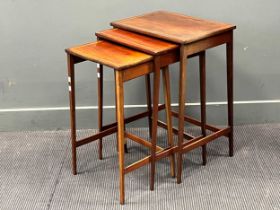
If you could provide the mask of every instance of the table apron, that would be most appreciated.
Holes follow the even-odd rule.
[[[231,42],[232,41],[233,31],[229,31],[218,35],[207,38],[191,43],[185,44],[184,51],[184,53],[186,56],[194,54],[205,50],[211,48],[227,43]]]

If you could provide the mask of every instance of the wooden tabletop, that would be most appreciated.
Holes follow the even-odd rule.
[[[111,25],[115,27],[131,31],[140,33],[151,36],[181,44],[186,44],[228,31],[232,30],[236,28],[234,25],[225,23],[217,22],[213,21],[180,14],[171,12],[163,11],[158,11],[146,14],[112,22]]]
[[[96,33],[96,36],[100,38],[121,44],[132,48],[152,55],[156,55],[168,52],[169,51],[179,47],[178,45],[168,42],[155,38],[135,33],[128,31],[115,28],[116,29],[110,29],[99,32]]]
[[[105,65],[118,70],[135,66],[142,63],[152,60],[152,56],[133,50],[127,48],[122,46],[116,45],[112,43],[104,41],[98,41],[66,49],[66,52],[81,58],[88,60]]]

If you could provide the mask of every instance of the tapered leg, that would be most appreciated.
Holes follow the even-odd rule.
[[[231,42],[227,43],[226,47],[227,65],[227,91],[228,109],[228,125],[231,129],[231,131],[229,135],[229,156],[233,156],[234,154],[233,135],[233,31],[231,35],[232,37]]]
[[[205,51],[202,51],[199,56],[200,74],[200,90],[201,108],[201,131],[203,136],[206,136],[206,126],[205,128],[206,122],[206,80],[205,61]],[[202,153],[203,165],[206,165],[207,161],[207,153],[206,144],[202,146]]]
[[[178,136],[178,144],[179,150],[177,154],[177,165],[178,163],[177,170],[177,182],[178,184],[181,183],[182,167],[182,151],[181,153],[182,148],[184,128],[184,118],[185,104],[186,84],[186,79],[187,57],[185,54],[183,45],[181,45],[180,50],[180,68],[179,87],[179,119],[178,131],[179,129]]]
[[[99,131],[102,131],[103,123],[103,65],[98,64],[97,66],[97,70],[98,86],[98,123]],[[100,161],[102,158],[102,138],[100,138],[98,143],[99,149],[98,148],[99,153],[99,157]]]
[[[115,73],[116,89],[117,113],[118,134],[118,149],[119,163],[120,193],[120,204],[124,204],[125,197],[124,190],[124,128],[125,130],[124,121],[124,100],[123,81],[122,72],[120,71],[116,71]]]
[[[70,111],[70,118],[71,134],[72,154],[72,172],[75,176],[77,173],[76,152],[76,123],[75,104],[75,79],[74,66],[74,62],[73,57],[69,54],[67,54],[68,70],[68,75],[69,91]]]
[[[151,139],[152,137],[152,114],[151,99],[151,91],[150,78],[150,74],[148,74],[145,76],[146,88],[146,92],[147,102],[147,106],[149,114],[148,119],[149,131],[149,135]]]
[[[151,165],[150,172],[151,170],[150,179],[150,190],[154,190],[154,186],[155,170],[155,159],[156,151],[157,135],[157,131],[158,111],[159,96],[160,76],[160,72],[159,59],[160,58],[156,57],[154,59],[154,74],[153,101],[153,111],[152,130],[152,139],[151,144],[152,142],[151,155]]]
[[[127,142],[125,138],[124,143],[124,152],[127,153],[128,153]],[[116,110],[116,114],[115,112],[116,116],[116,121],[117,119],[117,111],[118,107],[117,106],[117,96],[115,93],[115,98]],[[118,144],[118,140],[117,142],[117,148],[116,148],[118,152],[119,145]],[[116,78],[116,72],[114,73],[115,75]],[[116,84],[116,81],[115,82]],[[125,124],[124,125],[125,127]]]
[[[115,78],[115,112],[116,122],[118,118],[117,113],[118,108],[117,105],[117,96],[116,91],[117,93],[116,87],[117,89],[117,83]],[[118,150],[119,146],[119,142],[117,137],[117,142],[116,147],[117,151],[120,151]],[[114,71],[114,75],[116,79],[116,71]],[[118,130],[117,132],[117,136],[118,136]]]
[[[162,71],[164,88],[164,93],[166,112],[166,116],[168,128],[167,130],[168,136],[168,145],[171,147],[175,146],[174,145],[172,125],[171,104],[170,87],[170,84],[169,69],[167,65],[166,67],[164,67]],[[170,156],[171,168],[171,176],[174,177],[175,177],[175,156],[173,153],[171,157]]]

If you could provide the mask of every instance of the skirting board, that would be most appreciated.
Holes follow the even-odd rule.
[[[0,114],[1,120],[0,127],[0,131],[11,131],[34,130],[65,130],[69,129],[69,107],[44,107],[42,108],[33,108],[11,109],[1,109]],[[236,101],[234,108],[234,121],[236,125],[245,124],[268,123],[280,123],[280,105],[279,107],[280,100],[271,100],[269,101],[251,101],[247,102],[241,101]],[[97,128],[97,106],[79,106],[77,112],[77,127],[85,129],[90,128]],[[218,125],[225,125],[227,122],[227,107],[225,102],[209,102],[207,108],[207,122]],[[187,114],[196,118],[200,119],[200,108],[199,103],[188,103],[186,110]],[[127,105],[125,111],[126,117],[136,113],[141,112],[146,110],[145,105]],[[109,123],[115,121],[114,106],[106,106],[104,112],[104,122]],[[144,119],[133,123],[127,126],[146,127],[147,125],[147,120]],[[164,120],[164,110],[159,114]],[[176,109],[176,105],[175,103],[173,108]],[[176,125],[176,121],[174,119],[174,125]]]
[[[66,107],[38,107],[18,108],[8,108],[0,109],[0,113],[11,112],[24,112],[43,111],[58,111],[69,110],[69,107],[64,106]],[[267,104],[280,103],[280,100],[253,100],[249,101],[234,101],[234,104]],[[79,110],[83,110],[96,109],[99,107],[95,106],[77,106],[76,109]],[[222,105],[226,105],[227,103],[226,101],[223,101],[219,102],[207,102],[207,105],[217,106]],[[125,108],[143,108],[147,107],[147,105],[125,105]],[[199,102],[196,102],[192,103],[185,103],[186,106],[199,106],[200,104]],[[105,108],[103,109],[114,109],[116,105],[107,105],[103,107]],[[174,108],[178,106],[178,103],[173,103],[171,104]]]

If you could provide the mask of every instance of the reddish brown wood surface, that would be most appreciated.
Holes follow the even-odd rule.
[[[152,56],[136,51],[117,45],[104,41],[98,41],[79,46],[70,48],[66,50],[69,53],[78,57],[105,65],[111,67],[115,69],[122,69],[132,67],[150,60],[152,60]]]
[[[139,34],[124,30],[119,29],[115,28],[117,29],[110,29],[99,32],[96,33],[97,37],[114,42],[121,44],[125,46],[131,47],[140,51],[143,52],[154,55],[164,53],[173,49],[177,48],[179,47],[175,44],[151,37]]]
[[[184,44],[192,42],[206,38],[226,31],[229,31],[235,28],[235,26],[231,24],[217,22],[180,14],[171,12],[163,11],[154,12],[121,20],[110,23],[115,27],[131,31],[136,32],[166,40],[178,43]]]

